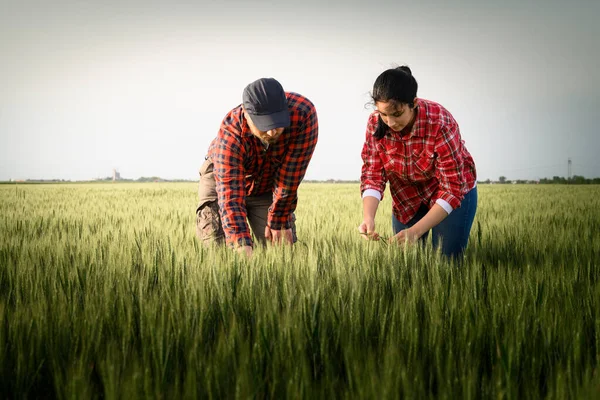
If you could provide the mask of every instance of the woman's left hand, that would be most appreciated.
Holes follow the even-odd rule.
[[[389,243],[396,243],[400,244],[406,242],[413,244],[417,242],[421,235],[412,228],[409,228],[402,230],[397,234],[389,239]]]

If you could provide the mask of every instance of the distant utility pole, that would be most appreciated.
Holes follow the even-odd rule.
[[[571,158],[568,158],[568,181],[570,181],[572,176],[572,163]]]

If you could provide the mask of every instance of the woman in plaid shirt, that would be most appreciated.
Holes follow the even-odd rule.
[[[379,240],[374,221],[376,212],[386,186],[389,181],[393,210],[392,223],[394,234],[390,241],[399,242],[425,240],[431,229],[434,247],[441,245],[442,254],[453,257],[460,256],[466,247],[477,206],[476,171],[473,159],[467,150],[461,137],[458,124],[450,113],[440,104],[417,97],[417,83],[408,66],[385,70],[375,81],[372,96],[376,109],[369,117],[362,155],[361,191],[363,200],[363,220],[358,230],[367,239]]]

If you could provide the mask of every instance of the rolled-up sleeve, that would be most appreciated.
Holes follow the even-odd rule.
[[[439,183],[438,191],[435,195],[435,200],[440,199],[446,202],[454,209],[459,208],[464,196],[464,187],[465,183],[462,171],[463,171],[462,143],[458,125],[453,120],[451,123],[441,126],[436,137],[435,146],[435,151],[437,155],[436,162],[436,177]]]
[[[382,200],[387,182],[387,179],[381,158],[377,150],[375,140],[373,133],[376,127],[377,120],[377,116],[371,116],[367,128],[365,142],[362,149],[361,155],[363,162],[361,173],[361,182],[360,189],[362,195],[367,190],[371,189],[380,193]]]

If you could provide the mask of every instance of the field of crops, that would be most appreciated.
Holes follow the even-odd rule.
[[[203,248],[195,238],[194,215],[197,187],[193,184],[110,184],[0,185],[0,399],[9,398],[285,398],[558,398],[599,398],[600,392],[600,186],[479,185],[479,207],[463,265],[452,265],[430,248],[401,247],[362,240],[357,230],[362,215],[358,184],[302,184],[297,215],[299,243],[293,248],[259,248],[250,260],[222,248]],[[391,236],[391,213],[388,195],[381,204],[377,223],[381,236]]]

